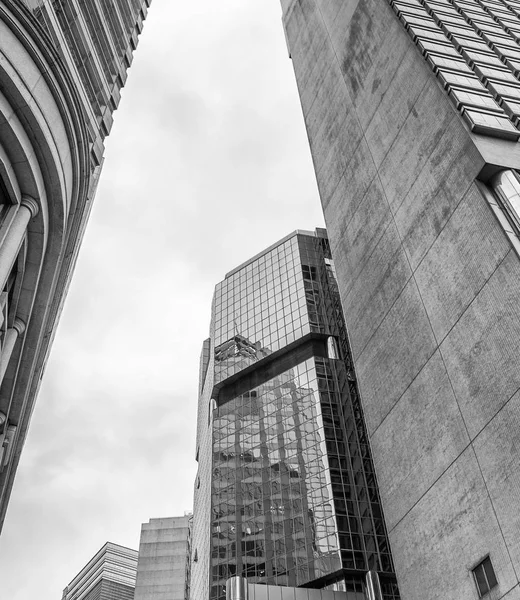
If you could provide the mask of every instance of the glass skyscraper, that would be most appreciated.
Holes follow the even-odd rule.
[[[191,600],[224,600],[226,579],[235,576],[245,576],[249,582],[269,585],[318,587],[345,591],[347,600],[364,599],[364,579],[369,569],[380,573],[385,599],[399,598],[359,399],[328,240],[323,229],[314,233],[297,231],[232,271],[215,288],[210,336],[202,350],[197,449],[199,468],[195,489],[191,576]]]

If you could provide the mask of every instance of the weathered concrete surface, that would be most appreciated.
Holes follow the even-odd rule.
[[[469,600],[478,597],[470,569],[489,552],[500,584],[490,597],[512,600],[519,597],[520,549],[520,433],[520,261],[489,206],[481,182],[489,164],[509,166],[517,160],[519,145],[470,134],[421,54],[385,0],[296,0],[284,3],[284,21],[338,277],[394,557],[403,600]]]
[[[179,517],[151,519],[148,523],[142,525],[135,593],[135,600],[185,600],[185,586],[186,564],[188,546],[189,516]]]

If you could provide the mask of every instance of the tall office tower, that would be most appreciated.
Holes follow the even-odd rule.
[[[520,166],[519,122],[520,78],[520,2],[512,0],[282,0],[283,20],[295,73],[337,274],[400,590],[404,600],[463,600],[481,597],[520,598],[520,455],[518,451],[520,410],[520,185],[517,170]]]
[[[324,229],[313,232],[294,232],[229,273],[215,290],[209,339],[204,342],[201,360],[197,442],[198,473],[195,486],[193,533],[191,547],[191,600],[224,600],[226,579],[241,575],[251,582],[277,586],[326,588],[344,592],[344,600],[362,600],[367,570],[380,573],[385,600],[398,598],[391,559],[346,334],[328,241]]]
[[[186,600],[186,583],[189,576],[189,540],[192,514],[179,517],[150,519],[149,523],[142,525],[134,600]]]
[[[150,0],[0,0],[0,529],[3,523],[17,465],[50,347],[74,267],[93,199],[103,160],[103,140],[111,129],[113,112],[119,103],[120,95]]]
[[[107,542],[76,576],[63,591],[62,600],[133,600],[135,587],[138,553],[134,550],[108,542]]]

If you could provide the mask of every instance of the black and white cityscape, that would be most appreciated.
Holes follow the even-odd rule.
[[[281,4],[231,0],[186,4],[157,0],[0,0],[0,599],[87,600],[520,600],[520,0],[281,0]]]

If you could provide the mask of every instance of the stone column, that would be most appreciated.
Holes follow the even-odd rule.
[[[4,342],[0,357],[0,384],[2,382],[17,339],[22,335],[25,330],[25,323],[19,319],[15,318],[13,326],[6,331]]]
[[[0,247],[0,291],[4,288],[15,260],[17,256],[29,222],[33,217],[37,215],[39,208],[35,200],[27,196],[23,196],[22,201],[6,235],[4,242]]]

